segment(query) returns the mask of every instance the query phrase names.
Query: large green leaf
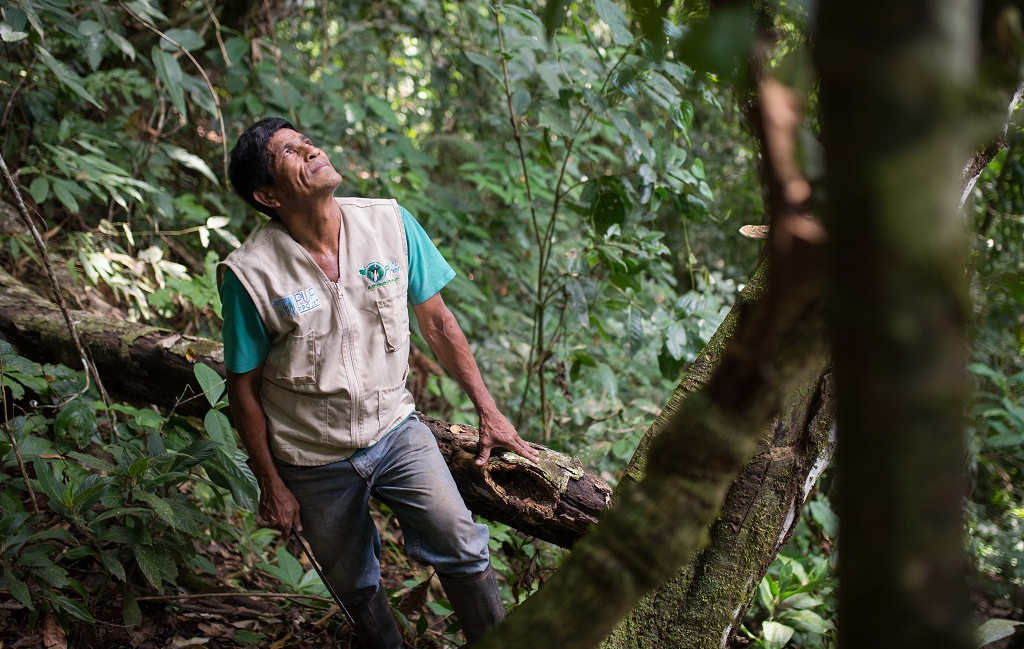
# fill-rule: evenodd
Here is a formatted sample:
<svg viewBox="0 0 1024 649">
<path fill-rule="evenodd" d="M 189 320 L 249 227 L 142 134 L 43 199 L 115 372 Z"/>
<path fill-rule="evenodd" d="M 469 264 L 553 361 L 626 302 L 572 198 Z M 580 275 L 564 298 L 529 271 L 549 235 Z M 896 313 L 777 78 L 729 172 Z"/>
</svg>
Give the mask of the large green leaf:
<svg viewBox="0 0 1024 649">
<path fill-rule="evenodd" d="M 204 419 L 204 425 L 211 439 L 221 444 L 223 448 L 233 450 L 237 448 L 237 443 L 234 437 L 230 423 L 225 415 L 221 411 L 211 409 L 207 413 Z"/>
<path fill-rule="evenodd" d="M 594 5 L 602 22 L 609 26 L 613 39 L 617 45 L 625 46 L 631 44 L 633 40 L 633 36 L 630 30 L 628 20 L 621 10 L 614 4 L 608 0 L 595 0 Z"/>
<path fill-rule="evenodd" d="M 113 550 L 106 550 L 99 555 L 106 570 L 123 582 L 126 581 L 126 573 L 123 565 L 120 560 L 116 557 Z"/>
<path fill-rule="evenodd" d="M 198 156 L 180 147 L 168 144 L 163 145 L 163 147 L 169 157 L 185 166 L 198 172 L 209 179 L 216 185 L 220 184 L 219 180 L 207 163 Z"/>
<path fill-rule="evenodd" d="M 183 116 L 187 115 L 183 83 L 184 74 L 177 59 L 171 54 L 159 48 L 159 46 L 154 46 L 151 51 L 153 64 L 176 110 Z"/>
<path fill-rule="evenodd" d="M 174 512 L 168 503 L 164 501 L 161 497 L 155 494 L 140 489 L 135 491 L 135 497 L 146 503 L 157 515 L 162 520 L 173 529 L 177 529 L 177 523 Z"/>
<path fill-rule="evenodd" d="M 5 566 L 3 571 L 4 585 L 17 600 L 29 609 L 33 609 L 30 592 L 26 583 L 15 576 L 11 570 Z"/>
<path fill-rule="evenodd" d="M 204 363 L 197 363 L 194 367 L 194 373 L 207 399 L 211 406 L 216 406 L 219 402 L 224 393 L 226 388 L 224 379 L 214 370 Z"/>
<path fill-rule="evenodd" d="M 173 41 L 186 50 L 197 50 L 202 48 L 204 44 L 202 37 L 192 29 L 179 29 L 173 28 L 163 31 L 164 38 L 161 38 L 160 47 L 167 51 L 177 51 L 178 47 L 170 41 Z"/>
<path fill-rule="evenodd" d="M 992 618 L 983 623 L 975 632 L 974 636 L 975 642 L 975 647 L 979 649 L 984 646 L 1010 636 L 1014 634 L 1017 626 L 1021 625 L 1022 622 L 1008 619 Z"/>
<path fill-rule="evenodd" d="M 765 649 L 783 649 L 792 637 L 795 631 L 793 628 L 774 621 L 766 621 L 763 625 L 762 631 Z"/>
<path fill-rule="evenodd" d="M 126 590 L 123 593 L 123 621 L 125 625 L 131 629 L 141 624 L 142 620 L 141 611 L 136 598 Z"/>
<path fill-rule="evenodd" d="M 560 28 L 565 21 L 567 16 L 567 12 L 572 0 L 547 0 L 544 7 L 543 14 L 543 23 L 547 37 L 551 39 L 556 31 Z"/>
<path fill-rule="evenodd" d="M 259 501 L 259 489 L 255 478 L 245 463 L 246 457 L 240 450 L 234 449 L 229 452 L 222 447 L 217 449 L 214 460 L 209 460 L 203 464 L 212 482 L 229 490 L 236 504 L 244 509 L 254 512 L 258 509 Z"/>
<path fill-rule="evenodd" d="M 159 588 L 162 580 L 159 565 L 159 551 L 151 546 L 136 544 L 131 546 L 138 565 L 148 583 L 155 588 Z"/>
<path fill-rule="evenodd" d="M 36 45 L 36 51 L 41 62 L 56 76 L 59 81 L 70 89 L 81 98 L 88 102 L 102 111 L 103 108 L 91 94 L 81 85 L 80 78 L 69 68 L 63 63 L 57 60 L 53 55 L 40 45 Z"/>
<path fill-rule="evenodd" d="M 493 60 L 488 57 L 476 52 L 466 51 L 466 56 L 471 62 L 481 67 L 497 80 L 500 84 L 504 85 L 504 76 L 500 68 Z"/>
</svg>

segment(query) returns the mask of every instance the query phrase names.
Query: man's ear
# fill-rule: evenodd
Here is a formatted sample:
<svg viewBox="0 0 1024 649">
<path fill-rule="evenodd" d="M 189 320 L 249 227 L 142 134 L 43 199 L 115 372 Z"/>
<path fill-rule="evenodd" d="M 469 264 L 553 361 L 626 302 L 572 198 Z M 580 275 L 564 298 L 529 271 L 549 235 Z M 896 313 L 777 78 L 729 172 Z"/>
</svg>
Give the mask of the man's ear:
<svg viewBox="0 0 1024 649">
<path fill-rule="evenodd" d="M 267 186 L 254 190 L 253 195 L 256 201 L 264 205 L 273 209 L 278 208 L 281 204 L 274 194 L 271 187 Z"/>
</svg>

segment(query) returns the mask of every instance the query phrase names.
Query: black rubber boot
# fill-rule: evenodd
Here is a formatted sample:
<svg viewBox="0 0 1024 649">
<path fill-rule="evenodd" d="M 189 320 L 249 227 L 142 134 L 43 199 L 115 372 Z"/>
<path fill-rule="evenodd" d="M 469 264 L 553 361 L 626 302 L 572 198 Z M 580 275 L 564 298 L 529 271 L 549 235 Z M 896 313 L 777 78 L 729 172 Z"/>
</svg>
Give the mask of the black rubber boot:
<svg viewBox="0 0 1024 649">
<path fill-rule="evenodd" d="M 468 644 L 472 644 L 489 629 L 505 618 L 505 609 L 498 588 L 495 576 L 492 569 L 489 567 L 481 572 L 464 578 L 439 577 L 441 583 L 463 631 Z"/>
<path fill-rule="evenodd" d="M 401 633 L 389 603 L 383 586 L 379 586 L 375 594 L 360 604 L 345 606 L 351 616 L 358 645 L 364 649 L 403 649 L 404 645 Z"/>
</svg>

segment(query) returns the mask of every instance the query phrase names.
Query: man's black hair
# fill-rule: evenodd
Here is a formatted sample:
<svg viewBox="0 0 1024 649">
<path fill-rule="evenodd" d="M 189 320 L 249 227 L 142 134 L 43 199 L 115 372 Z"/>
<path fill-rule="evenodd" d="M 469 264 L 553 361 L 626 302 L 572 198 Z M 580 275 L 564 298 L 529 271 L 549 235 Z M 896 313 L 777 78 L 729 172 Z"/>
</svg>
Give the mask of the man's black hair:
<svg viewBox="0 0 1024 649">
<path fill-rule="evenodd" d="M 228 173 L 234 191 L 244 200 L 262 213 L 272 218 L 276 218 L 276 211 L 256 200 L 253 195 L 256 190 L 273 184 L 274 180 L 271 169 L 271 160 L 266 146 L 274 133 L 284 128 L 296 130 L 292 124 L 282 118 L 274 117 L 265 117 L 247 128 L 239 138 L 231 153 Z"/>
</svg>

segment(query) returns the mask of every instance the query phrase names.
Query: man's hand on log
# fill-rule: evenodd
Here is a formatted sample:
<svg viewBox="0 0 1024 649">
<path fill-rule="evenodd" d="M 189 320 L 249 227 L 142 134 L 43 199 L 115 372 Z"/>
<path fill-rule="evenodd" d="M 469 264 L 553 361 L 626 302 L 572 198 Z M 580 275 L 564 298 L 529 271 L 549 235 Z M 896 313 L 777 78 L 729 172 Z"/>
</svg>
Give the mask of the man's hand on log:
<svg viewBox="0 0 1024 649">
<path fill-rule="evenodd" d="M 478 453 L 474 463 L 482 467 L 488 460 L 494 447 L 504 448 L 514 452 L 534 462 L 539 459 L 539 454 L 522 439 L 509 421 L 499 412 L 495 410 L 494 412 L 485 412 L 480 414 L 479 441 Z"/>
</svg>

